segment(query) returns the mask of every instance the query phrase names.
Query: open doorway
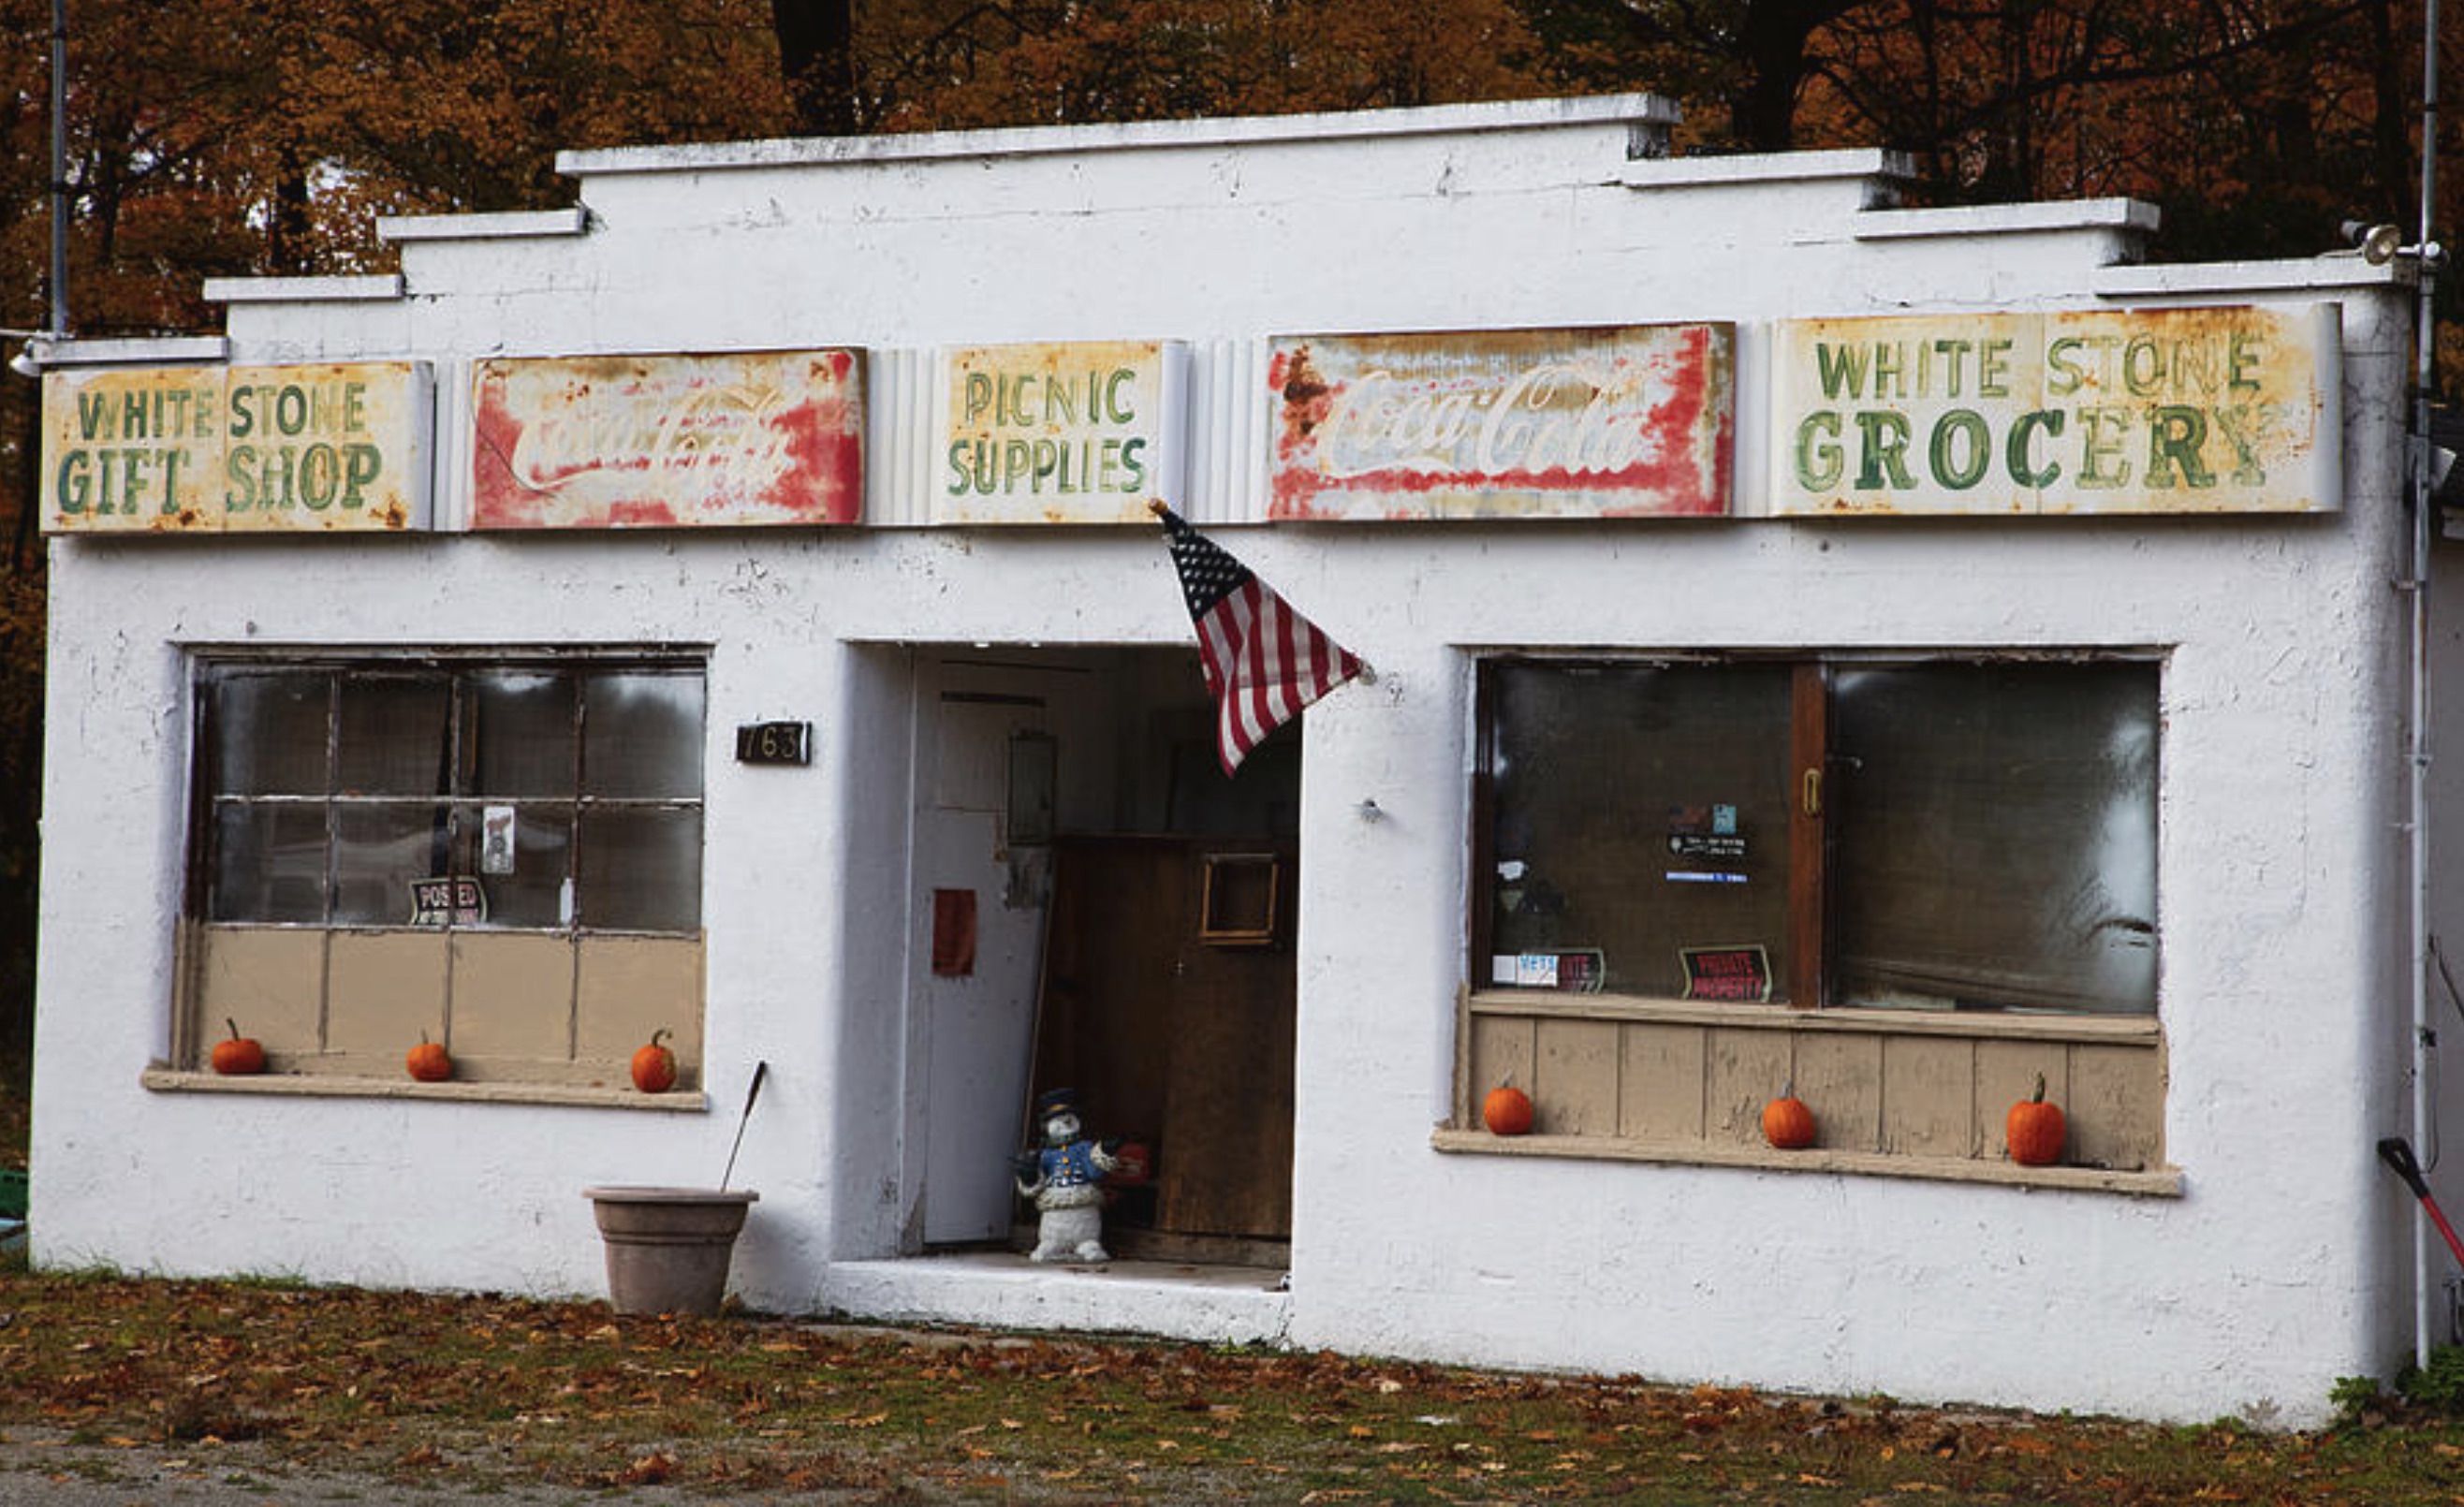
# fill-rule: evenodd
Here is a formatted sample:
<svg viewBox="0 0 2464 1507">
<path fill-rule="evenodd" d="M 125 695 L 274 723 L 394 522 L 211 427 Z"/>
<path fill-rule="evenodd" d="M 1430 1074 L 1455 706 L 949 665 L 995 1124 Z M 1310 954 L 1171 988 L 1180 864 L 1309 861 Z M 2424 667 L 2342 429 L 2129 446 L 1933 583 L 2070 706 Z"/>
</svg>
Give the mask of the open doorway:
<svg viewBox="0 0 2464 1507">
<path fill-rule="evenodd" d="M 910 1043 L 920 1056 L 921 1243 L 925 1250 L 1029 1244 L 1034 1212 L 1015 1200 L 1006 1176 L 1009 1154 L 1029 1142 L 1032 1097 L 1056 1086 L 1077 1089 L 1090 1134 L 1135 1143 L 1148 1169 L 1111 1187 L 1106 1237 L 1116 1256 L 1285 1265 L 1290 1216 L 1300 732 L 1289 726 L 1259 746 L 1228 780 L 1216 760 L 1213 713 L 1193 651 L 1154 649 L 989 650 L 917 657 Z"/>
</svg>

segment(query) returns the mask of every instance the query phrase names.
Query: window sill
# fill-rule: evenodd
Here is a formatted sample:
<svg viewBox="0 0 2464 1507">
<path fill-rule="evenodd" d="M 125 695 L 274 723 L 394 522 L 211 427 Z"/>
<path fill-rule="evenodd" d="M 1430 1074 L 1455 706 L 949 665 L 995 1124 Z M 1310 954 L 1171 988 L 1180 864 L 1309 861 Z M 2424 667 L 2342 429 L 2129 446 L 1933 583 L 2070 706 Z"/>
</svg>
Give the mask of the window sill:
<svg viewBox="0 0 2464 1507">
<path fill-rule="evenodd" d="M 1936 1011 L 1832 1006 L 1811 1009 L 1765 1003 L 1711 1003 L 1637 995 L 1492 990 L 1470 993 L 1467 1000 L 1472 1014 L 1586 1019 L 1616 1019 L 1807 1033 L 1883 1033 L 1900 1036 L 2076 1042 L 2153 1042 L 2161 1034 L 2158 1016 L 1986 1011 Z"/>
<path fill-rule="evenodd" d="M 2153 1197 L 2181 1197 L 2183 1176 L 2177 1168 L 2127 1170 L 2070 1166 L 2032 1167 L 1977 1158 L 1908 1155 L 1815 1148 L 1792 1152 L 1749 1145 L 1671 1144 L 1588 1135 L 1499 1136 L 1485 1131 L 1440 1125 L 1432 1134 L 1432 1148 L 1444 1153 L 1560 1158 L 1897 1177 L 1977 1184 L 2094 1191 Z"/>
<path fill-rule="evenodd" d="M 295 1074 L 223 1075 L 178 1070 L 157 1065 L 143 1070 L 140 1083 L 148 1091 L 309 1098 L 408 1099 L 463 1103 L 564 1106 L 671 1113 L 707 1113 L 708 1095 L 693 1090 L 654 1095 L 628 1088 L 499 1081 L 426 1082 L 357 1077 Z"/>
</svg>

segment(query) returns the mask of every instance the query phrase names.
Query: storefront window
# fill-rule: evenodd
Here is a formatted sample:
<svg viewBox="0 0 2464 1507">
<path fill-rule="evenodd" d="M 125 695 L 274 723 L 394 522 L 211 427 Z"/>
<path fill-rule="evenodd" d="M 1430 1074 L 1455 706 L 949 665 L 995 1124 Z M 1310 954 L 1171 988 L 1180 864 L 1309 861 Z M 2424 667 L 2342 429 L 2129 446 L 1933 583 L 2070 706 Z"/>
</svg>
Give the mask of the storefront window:
<svg viewBox="0 0 2464 1507">
<path fill-rule="evenodd" d="M 1484 966 L 1491 988 L 1815 1005 L 2147 1014 L 2155 1010 L 2156 665 L 2140 659 L 1881 661 L 1840 657 L 1794 660 L 1490 660 L 1482 672 Z"/>
<path fill-rule="evenodd" d="M 198 801 L 192 844 L 190 910 L 203 925 L 191 989 L 191 1039 L 209 1039 L 226 1016 L 243 1011 L 294 1069 L 347 1072 L 387 1061 L 374 1041 L 458 1031 L 466 1042 L 500 1045 L 496 1076 L 588 1074 L 594 1041 L 617 1053 L 633 1025 L 591 1017 L 607 999 L 688 1037 L 699 999 L 654 998 L 649 987 L 697 977 L 701 904 L 704 675 L 698 660 L 631 657 L 199 661 L 195 669 Z"/>
</svg>

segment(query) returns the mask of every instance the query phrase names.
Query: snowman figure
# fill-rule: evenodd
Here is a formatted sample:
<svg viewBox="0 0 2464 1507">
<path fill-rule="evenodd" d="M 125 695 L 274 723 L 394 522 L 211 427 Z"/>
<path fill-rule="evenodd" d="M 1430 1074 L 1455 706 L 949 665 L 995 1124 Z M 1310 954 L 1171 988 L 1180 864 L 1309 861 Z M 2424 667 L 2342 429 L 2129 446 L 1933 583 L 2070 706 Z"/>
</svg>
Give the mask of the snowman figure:
<svg viewBox="0 0 2464 1507">
<path fill-rule="evenodd" d="M 1044 1139 L 1041 1147 L 1021 1151 L 1012 1160 L 1013 1180 L 1020 1194 L 1033 1201 L 1040 1214 L 1038 1242 L 1030 1255 L 1030 1260 L 1101 1263 L 1111 1259 L 1101 1241 L 1104 1175 L 1120 1166 L 1117 1142 L 1099 1142 L 1082 1137 L 1082 1124 L 1074 1089 L 1055 1089 L 1038 1097 L 1034 1112 Z"/>
</svg>

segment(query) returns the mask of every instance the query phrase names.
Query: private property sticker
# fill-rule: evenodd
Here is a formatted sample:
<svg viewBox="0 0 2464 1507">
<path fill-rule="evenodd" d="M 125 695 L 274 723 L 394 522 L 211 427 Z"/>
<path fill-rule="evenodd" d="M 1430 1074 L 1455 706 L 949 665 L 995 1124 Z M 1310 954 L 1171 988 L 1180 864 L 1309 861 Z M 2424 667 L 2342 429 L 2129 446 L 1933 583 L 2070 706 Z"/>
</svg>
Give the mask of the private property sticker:
<svg viewBox="0 0 2464 1507">
<path fill-rule="evenodd" d="M 1769 1001 L 1771 991 L 1771 976 L 1766 950 L 1760 944 L 1679 950 L 1686 982 L 1684 995 L 1686 999 L 1747 1002 Z"/>
</svg>

